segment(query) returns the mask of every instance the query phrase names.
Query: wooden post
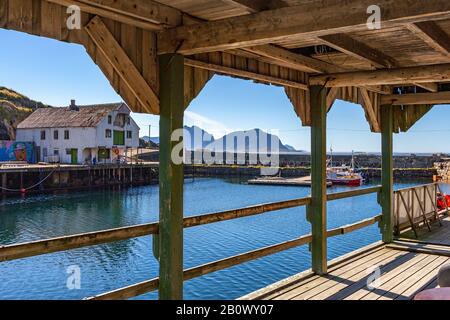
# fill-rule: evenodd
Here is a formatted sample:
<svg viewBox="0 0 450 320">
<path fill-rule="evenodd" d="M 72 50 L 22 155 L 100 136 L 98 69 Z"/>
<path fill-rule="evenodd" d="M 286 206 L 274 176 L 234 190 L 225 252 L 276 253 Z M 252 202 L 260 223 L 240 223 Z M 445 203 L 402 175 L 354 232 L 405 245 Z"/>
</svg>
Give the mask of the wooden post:
<svg viewBox="0 0 450 320">
<path fill-rule="evenodd" d="M 383 219 L 381 225 L 382 238 L 385 243 L 389 243 L 393 241 L 394 225 L 393 202 L 393 126 L 393 109 L 391 105 L 381 105 L 381 112 L 382 142 L 382 189 L 379 201 L 382 208 Z"/>
<path fill-rule="evenodd" d="M 327 273 L 327 229 L 326 214 L 327 210 L 326 195 L 326 118 L 327 111 L 326 98 L 326 89 L 320 86 L 311 86 L 310 90 L 311 104 L 311 117 L 312 121 L 311 132 L 311 180 L 312 184 L 311 189 L 312 202 L 308 209 L 308 218 L 312 225 L 312 233 L 313 239 L 311 244 L 312 258 L 312 270 L 317 274 L 322 275 Z"/>
<path fill-rule="evenodd" d="M 179 141 L 171 141 L 171 135 L 175 130 L 183 128 L 184 101 L 184 56 L 176 54 L 160 55 L 160 172 L 159 176 L 160 202 L 159 250 L 160 272 L 159 295 L 160 300 L 179 300 L 183 298 L 183 181 L 184 177 L 183 164 L 175 164 L 171 156 L 172 151 Z"/>
</svg>

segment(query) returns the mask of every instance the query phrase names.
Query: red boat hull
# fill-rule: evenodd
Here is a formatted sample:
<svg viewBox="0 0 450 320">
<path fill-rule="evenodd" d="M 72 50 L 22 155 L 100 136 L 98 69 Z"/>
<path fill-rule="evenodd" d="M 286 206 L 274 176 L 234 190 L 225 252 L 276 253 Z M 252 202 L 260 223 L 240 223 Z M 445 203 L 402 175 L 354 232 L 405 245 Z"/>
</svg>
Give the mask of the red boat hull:
<svg viewBox="0 0 450 320">
<path fill-rule="evenodd" d="M 327 181 L 329 181 L 333 183 L 334 184 L 339 185 L 356 186 L 360 186 L 362 185 L 362 181 L 361 179 L 357 179 L 341 180 L 337 180 L 331 179 Z"/>
</svg>

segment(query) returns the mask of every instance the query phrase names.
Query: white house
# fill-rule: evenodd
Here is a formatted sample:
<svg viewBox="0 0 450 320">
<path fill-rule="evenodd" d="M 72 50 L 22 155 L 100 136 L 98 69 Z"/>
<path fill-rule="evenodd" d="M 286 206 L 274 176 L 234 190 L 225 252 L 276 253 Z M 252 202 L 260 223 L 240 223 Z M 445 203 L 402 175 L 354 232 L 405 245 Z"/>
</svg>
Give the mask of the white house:
<svg viewBox="0 0 450 320">
<path fill-rule="evenodd" d="M 16 141 L 34 142 L 38 151 L 37 159 L 46 162 L 56 162 L 76 164 L 109 163 L 116 161 L 125 154 L 126 148 L 137 148 L 139 144 L 139 128 L 130 115 L 131 109 L 124 103 L 78 106 L 73 99 L 69 107 L 55 108 L 39 108 L 17 126 Z"/>
</svg>

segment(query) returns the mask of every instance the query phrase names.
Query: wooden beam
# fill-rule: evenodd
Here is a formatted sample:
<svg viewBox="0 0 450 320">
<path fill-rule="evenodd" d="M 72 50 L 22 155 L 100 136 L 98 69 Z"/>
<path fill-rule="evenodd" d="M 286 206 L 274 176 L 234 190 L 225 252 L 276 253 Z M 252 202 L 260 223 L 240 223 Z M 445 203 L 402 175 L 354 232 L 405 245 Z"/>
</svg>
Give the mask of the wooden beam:
<svg viewBox="0 0 450 320">
<path fill-rule="evenodd" d="M 104 55 L 108 61 L 127 85 L 148 113 L 159 114 L 159 99 L 157 95 L 146 81 L 123 49 L 119 44 L 100 18 L 97 16 L 91 20 L 89 24 L 84 28 L 97 47 Z"/>
<path fill-rule="evenodd" d="M 247 79 L 255 80 L 260 81 L 265 83 L 289 87 L 293 87 L 307 91 L 309 85 L 297 82 L 274 77 L 251 72 L 209 63 L 204 62 L 191 59 L 185 59 L 185 65 L 197 68 L 213 71 L 219 73 L 230 75 Z"/>
<path fill-rule="evenodd" d="M 326 89 L 320 86 L 312 86 L 310 89 L 311 105 L 311 116 L 312 120 L 311 133 L 311 204 L 308 208 L 308 219 L 312 225 L 312 235 L 313 237 L 311 246 L 312 256 L 312 270 L 316 273 L 322 275 L 327 273 L 327 218 L 326 171 L 326 117 L 327 113 L 326 96 Z"/>
<path fill-rule="evenodd" d="M 382 189 L 379 198 L 380 204 L 382 208 L 382 214 L 383 216 L 381 225 L 382 238 L 385 243 L 389 243 L 393 242 L 394 230 L 393 193 L 393 108 L 389 105 L 381 105 L 381 127 L 382 132 L 381 136 L 382 140 Z"/>
<path fill-rule="evenodd" d="M 364 108 L 366 112 L 368 119 L 368 120 L 372 127 L 371 129 L 376 132 L 380 132 L 381 128 L 380 127 L 378 116 L 376 110 L 376 106 L 374 106 L 371 98 L 367 90 L 363 88 L 359 88 L 364 104 Z"/>
<path fill-rule="evenodd" d="M 182 163 L 178 164 L 172 156 L 172 152 L 180 142 L 172 139 L 174 131 L 183 129 L 184 101 L 184 56 L 167 54 L 160 57 L 160 95 L 161 101 L 160 124 L 160 166 L 159 179 L 160 219 L 158 245 L 159 243 L 160 270 L 159 296 L 161 300 L 181 300 L 183 296 L 183 182 L 184 176 Z"/>
<path fill-rule="evenodd" d="M 284 66 L 300 71 L 304 72 L 313 73 L 332 73 L 345 71 L 341 68 L 320 60 L 312 58 L 299 54 L 294 53 L 286 49 L 281 48 L 273 45 L 264 45 L 262 46 L 254 46 L 246 48 L 243 50 L 262 56 L 272 59 Z"/>
<path fill-rule="evenodd" d="M 435 65 L 390 69 L 386 69 L 371 71 L 360 71 L 344 73 L 333 74 L 314 76 L 310 77 L 310 85 L 324 85 L 328 87 L 366 86 L 367 85 L 399 85 L 411 83 L 426 83 L 446 81 L 450 81 L 450 64 L 438 64 L 440 65 Z"/>
<path fill-rule="evenodd" d="M 72 5 L 76 5 L 84 12 L 100 16 L 149 30 L 160 30 L 165 27 L 174 27 L 180 25 L 182 21 L 182 16 L 181 12 L 171 7 L 149 0 L 45 0 L 47 1 L 67 7 Z"/>
<path fill-rule="evenodd" d="M 363 43 L 356 40 L 345 34 L 335 34 L 320 37 L 320 40 L 329 46 L 348 55 L 368 62 L 377 68 L 390 68 L 398 66 L 397 62 L 392 58 L 379 51 L 372 48 Z"/>
<path fill-rule="evenodd" d="M 441 28 L 433 21 L 426 21 L 418 23 L 411 24 L 407 24 L 408 29 L 425 42 L 432 48 L 441 53 L 446 57 L 450 57 L 450 36 Z"/>
<path fill-rule="evenodd" d="M 328 92 L 326 100 L 327 100 L 327 111 L 328 113 L 331 109 L 336 99 L 339 92 L 340 92 L 340 88 L 330 88 Z"/>
<path fill-rule="evenodd" d="M 430 105 L 446 104 L 450 104 L 450 91 L 445 91 L 447 92 L 427 93 L 408 94 L 398 95 L 387 95 L 381 97 L 381 104 L 391 104 L 395 106 L 406 105 L 424 105 L 432 104 Z"/>
<path fill-rule="evenodd" d="M 288 6 L 287 5 L 284 1 L 280 0 L 223 0 L 221 1 L 245 10 L 250 13 L 254 13 L 266 10 L 272 9 L 276 9 L 284 7 Z"/>
<path fill-rule="evenodd" d="M 437 92 L 439 91 L 439 87 L 437 83 L 414 83 L 414 85 L 415 85 L 431 92 Z"/>
<path fill-rule="evenodd" d="M 398 62 L 393 58 L 386 55 L 380 51 L 372 48 L 344 34 L 337 34 L 335 35 L 331 35 L 320 37 L 323 42 L 329 46 L 346 54 L 365 61 L 371 64 L 376 68 L 393 68 L 399 66 Z M 435 83 L 419 84 L 421 83 L 413 83 L 415 85 L 432 92 L 438 92 L 438 85 Z"/>
<path fill-rule="evenodd" d="M 221 51 L 225 50 L 272 43 L 278 40 L 285 40 L 290 38 L 311 37 L 319 37 L 332 34 L 362 31 L 367 30 L 367 8 L 373 4 L 373 0 L 348 1 L 334 0 L 325 1 L 317 0 L 306 4 L 213 21 L 208 22 L 197 25 L 186 25 L 161 32 L 158 37 L 158 47 L 159 53 L 176 52 L 186 55 L 205 52 Z M 428 0 L 419 6 L 412 6 L 408 1 L 380 0 L 376 4 L 385 9 L 381 16 L 383 27 L 395 26 L 405 23 L 414 23 L 428 20 L 449 18 L 450 14 L 450 2 L 446 0 Z"/>
</svg>

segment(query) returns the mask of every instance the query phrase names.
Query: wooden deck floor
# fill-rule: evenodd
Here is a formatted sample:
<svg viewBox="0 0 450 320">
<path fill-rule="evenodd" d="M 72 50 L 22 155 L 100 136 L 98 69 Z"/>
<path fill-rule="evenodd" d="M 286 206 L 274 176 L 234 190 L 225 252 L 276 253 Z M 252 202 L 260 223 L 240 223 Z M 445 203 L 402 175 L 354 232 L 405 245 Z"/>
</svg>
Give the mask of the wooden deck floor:
<svg viewBox="0 0 450 320">
<path fill-rule="evenodd" d="M 429 253 L 413 252 L 417 244 L 411 243 L 398 242 L 391 246 L 381 245 L 361 252 L 331 265 L 328 276 L 318 276 L 307 272 L 290 278 L 244 297 L 241 299 L 288 300 L 405 300 L 411 299 L 419 292 L 425 289 L 436 287 L 436 276 L 439 269 L 443 264 L 450 262 L 450 247 L 434 246 L 434 249 L 442 250 L 443 255 L 437 254 L 433 251 Z M 368 286 L 372 274 L 370 270 L 374 267 L 379 267 L 381 277 L 374 289 Z M 403 246 L 399 250 L 395 246 Z M 410 246 L 412 251 L 407 250 Z"/>
<path fill-rule="evenodd" d="M 388 245 L 377 243 L 344 256 L 329 263 L 329 274 L 325 276 L 318 276 L 309 271 L 304 272 L 257 291 L 241 298 L 255 300 L 406 300 L 411 299 L 420 291 L 437 286 L 437 274 L 440 267 L 445 264 L 450 262 L 450 218 L 446 217 L 442 222 L 442 227 L 437 223 L 433 224 L 431 233 L 427 228 L 421 229 L 418 240 L 412 232 L 404 234 L 393 243 Z M 370 271 L 375 267 L 379 267 L 379 282 L 369 286 L 372 282 L 374 273 Z"/>
</svg>

